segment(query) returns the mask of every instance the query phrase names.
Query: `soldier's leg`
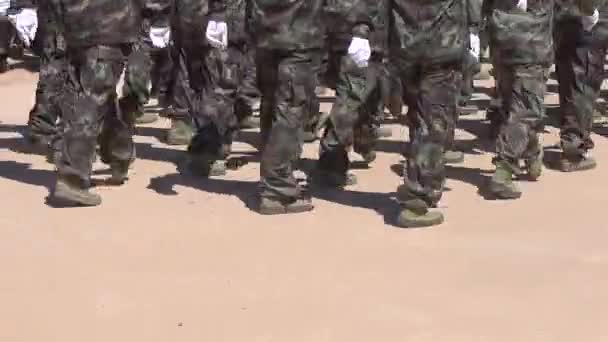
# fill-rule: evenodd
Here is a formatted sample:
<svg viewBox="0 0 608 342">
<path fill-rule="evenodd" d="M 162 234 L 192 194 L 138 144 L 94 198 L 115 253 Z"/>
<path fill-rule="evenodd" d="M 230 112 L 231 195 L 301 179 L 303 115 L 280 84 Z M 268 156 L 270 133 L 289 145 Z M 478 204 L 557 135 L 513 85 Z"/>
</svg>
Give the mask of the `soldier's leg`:
<svg viewBox="0 0 608 342">
<path fill-rule="evenodd" d="M 590 135 L 593 123 L 594 104 L 598 97 L 603 78 L 604 62 L 606 52 L 604 48 L 591 46 L 582 41 L 582 33 L 580 28 L 565 27 L 558 30 L 560 36 L 556 54 L 556 70 L 558 78 L 561 110 L 561 145 L 563 151 L 559 166 L 562 171 L 566 172 L 586 170 L 595 168 L 596 162 L 587 152 L 595 147 Z"/>
<path fill-rule="evenodd" d="M 189 74 L 191 81 L 198 77 L 201 82 L 194 87 L 200 94 L 200 100 L 193 109 L 196 132 L 188 148 L 191 158 L 191 166 L 196 173 L 205 176 L 218 176 L 226 174 L 226 160 L 230 153 L 233 136 L 237 128 L 237 119 L 234 111 L 235 105 L 236 93 L 241 77 L 239 70 L 242 58 L 241 52 L 233 46 L 229 46 L 226 50 L 208 48 L 188 49 L 189 60 L 198 59 L 200 63 L 193 62 L 189 63 Z M 197 72 L 202 72 L 202 75 L 193 75 Z M 198 64 L 203 68 L 197 68 Z"/>
<path fill-rule="evenodd" d="M 35 104 L 30 112 L 28 124 L 29 132 L 29 138 L 32 142 L 46 145 L 56 138 L 58 132 L 57 125 L 57 121 L 61 115 L 60 101 L 67 75 L 66 69 L 67 65 L 65 50 L 66 48 L 61 35 L 51 29 L 47 30 L 40 30 L 35 42 L 36 49 L 40 57 L 40 67 L 39 78 L 37 86 Z"/>
<path fill-rule="evenodd" d="M 312 55 L 313 61 L 310 71 L 314 76 L 314 82 L 309 83 L 307 91 L 309 95 L 308 94 L 307 116 L 307 120 L 303 129 L 303 138 L 305 142 L 312 142 L 318 139 L 318 133 L 316 129 L 318 125 L 321 116 L 320 109 L 320 100 L 317 95 L 315 90 L 321 76 L 322 63 L 320 54 Z"/>
<path fill-rule="evenodd" d="M 122 95 L 120 102 L 122 107 L 126 114 L 132 116 L 136 122 L 142 124 L 154 122 L 157 118 L 157 114 L 145 114 L 144 107 L 148 102 L 151 96 L 152 72 L 151 44 L 141 37 L 139 41 L 133 45 L 132 51 L 128 58 L 124 75 L 124 81 Z"/>
<path fill-rule="evenodd" d="M 103 122 L 105 116 L 116 108 L 116 87 L 124 65 L 124 55 L 121 47 L 111 46 L 97 46 L 68 52 L 69 64 L 69 80 L 65 88 L 66 93 L 63 99 L 62 106 L 63 131 L 62 152 L 57 164 L 58 178 L 52 199 L 63 205 L 78 206 L 93 206 L 101 204 L 101 198 L 97 195 L 89 192 L 91 171 L 97 144 L 100 122 Z M 124 159 L 128 156 L 112 153 L 112 159 Z"/>
<path fill-rule="evenodd" d="M 125 83 L 123 96 L 118 101 L 118 106 L 112 106 L 106 116 L 99 140 L 101 161 L 110 165 L 112 170 L 112 181 L 118 184 L 126 182 L 129 165 L 135 160 L 135 149 L 133 140 L 134 126 L 138 119 L 142 116 L 144 104 L 148 101 L 150 94 L 150 80 L 151 60 L 146 52 L 136 47 L 124 47 L 123 52 L 127 57 L 125 73 Z"/>
<path fill-rule="evenodd" d="M 490 121 L 488 138 L 495 140 L 498 136 L 501 123 L 501 118 L 505 116 L 501 113 L 503 110 L 502 96 L 500 91 L 501 85 L 501 76 L 503 68 L 498 48 L 490 46 L 491 54 L 491 60 L 493 68 L 493 76 L 495 81 L 494 92 L 489 107 L 486 112 L 486 119 Z"/>
<path fill-rule="evenodd" d="M 520 65 L 504 68 L 501 77 L 504 81 L 501 87 L 505 117 L 501 119 L 502 123 L 496 145 L 497 155 L 494 161 L 496 171 L 490 183 L 490 192 L 501 199 L 513 199 L 521 197 L 521 192 L 513 182 L 513 176 L 524 173 L 520 168 L 520 161 L 525 160 L 530 178 L 535 180 L 539 177 L 542 170 L 542 147 L 540 143 L 539 132 L 543 129 L 544 96 L 546 87 L 544 81 L 544 65 Z"/>
<path fill-rule="evenodd" d="M 4 72 L 8 71 L 8 57 L 10 44 L 11 34 L 11 25 L 9 21 L 7 16 L 0 14 L 0 73 L 4 73 Z"/>
<path fill-rule="evenodd" d="M 382 94 L 382 80 L 386 74 L 386 69 L 384 63 L 380 60 L 374 60 L 373 56 L 369 68 L 365 69 L 366 86 L 360 90 L 364 92 L 356 97 L 364 98 L 358 110 L 358 119 L 354 128 L 354 151 L 362 156 L 366 163 L 372 163 L 376 158 L 376 146 L 379 139 L 390 137 L 392 133 L 389 127 L 382 127 L 382 123 L 384 116 L 384 104 Z"/>
<path fill-rule="evenodd" d="M 274 85 L 274 119 L 269 123 L 263 121 L 262 126 L 264 130 L 263 139 L 266 141 L 262 156 L 261 167 L 261 190 L 259 208 L 261 214 L 277 214 L 309 211 L 313 209 L 312 201 L 304 192 L 294 175 L 294 164 L 299 160 L 302 149 L 301 133 L 307 118 L 307 113 L 306 109 L 310 100 L 309 90 L 314 86 L 316 76 L 310 72 L 316 62 L 316 55 L 318 51 L 283 51 L 273 54 L 279 63 L 270 63 L 278 66 L 276 81 Z M 262 91 L 264 95 L 268 93 L 272 84 L 264 84 L 266 80 L 261 81 L 263 87 Z M 262 56 L 258 56 L 258 69 L 262 64 L 267 63 Z"/>
<path fill-rule="evenodd" d="M 417 70 L 405 64 L 399 67 L 406 93 L 406 101 L 410 109 L 411 127 L 415 132 L 411 141 L 411 150 L 406 163 L 406 170 L 404 178 L 404 184 L 398 189 L 398 198 L 402 206 L 402 210 L 398 219 L 398 225 L 405 227 L 420 227 L 436 225 L 443 222 L 443 215 L 438 212 L 430 212 L 429 208 L 435 207 L 441 198 L 445 179 L 444 150 L 447 138 L 449 124 L 456 110 L 457 84 L 457 65 L 443 65 L 430 68 Z M 415 92 L 407 91 L 413 87 L 417 88 Z"/>
<path fill-rule="evenodd" d="M 257 85 L 257 73 L 255 59 L 255 50 L 248 45 L 243 45 L 242 50 L 243 59 L 240 69 L 243 76 L 237 91 L 237 97 L 235 105 L 235 111 L 241 127 L 244 128 L 255 128 L 259 127 L 259 120 L 253 118 L 253 113 L 259 109 L 260 92 Z"/>
<path fill-rule="evenodd" d="M 403 109 L 403 92 L 400 79 L 395 74 L 391 69 L 390 71 L 390 65 L 384 64 L 385 71 L 382 76 L 381 81 L 381 92 L 384 104 L 386 108 L 388 108 L 390 114 L 395 118 L 401 117 Z"/>
<path fill-rule="evenodd" d="M 318 166 L 320 176 L 327 185 L 334 186 L 346 186 L 354 183 L 354 178 L 348 176 L 349 162 L 348 151 L 354 144 L 354 128 L 359 118 L 359 111 L 368 96 L 368 82 L 374 81 L 369 76 L 370 68 L 359 68 L 350 57 L 342 55 L 341 64 L 337 71 L 336 92 L 336 98 L 329 116 L 324 135 L 320 144 L 320 154 Z"/>
<path fill-rule="evenodd" d="M 173 107 L 171 115 L 171 128 L 167 131 L 166 142 L 170 145 L 188 145 L 192 139 L 193 133 L 192 115 L 190 111 L 191 104 L 194 100 L 194 92 L 190 85 L 186 63 L 185 51 L 181 47 L 176 46 L 171 47 L 173 62 L 173 82 L 171 103 Z"/>
</svg>

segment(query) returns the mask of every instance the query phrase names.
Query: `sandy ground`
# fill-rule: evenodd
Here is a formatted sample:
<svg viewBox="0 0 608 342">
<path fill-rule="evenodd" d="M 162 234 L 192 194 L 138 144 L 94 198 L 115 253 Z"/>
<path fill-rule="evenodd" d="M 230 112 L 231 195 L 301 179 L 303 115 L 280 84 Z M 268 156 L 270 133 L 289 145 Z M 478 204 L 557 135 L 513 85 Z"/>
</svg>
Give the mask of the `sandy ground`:
<svg viewBox="0 0 608 342">
<path fill-rule="evenodd" d="M 608 231 L 605 169 L 608 164 L 608 139 L 608 129 L 598 130 L 596 155 L 601 167 L 585 174 L 562 174 L 548 169 L 539 183 L 522 183 L 524 198 L 510 202 L 486 201 L 478 192 L 491 173 L 491 144 L 475 137 L 483 133 L 482 114 L 464 119 L 457 137 L 468 148 L 466 164 L 451 167 L 442 209 L 448 218 L 444 225 L 431 229 L 407 230 L 391 226 L 397 207 L 392 198 L 400 179 L 390 168 L 399 162 L 400 138 L 406 136 L 406 129 L 393 125 L 394 139 L 381 141 L 379 158 L 372 168 L 355 170 L 361 184 L 347 191 L 315 191 L 315 212 L 293 216 L 263 217 L 251 212 L 244 204 L 257 188 L 258 164 L 254 147 L 257 136 L 252 132 L 243 133 L 235 149 L 251 161 L 245 167 L 221 179 L 203 180 L 178 174 L 175 164 L 183 154 L 158 141 L 169 124 L 166 120 L 139 129 L 137 139 L 138 157 L 130 182 L 122 188 L 98 187 L 105 201 L 101 207 L 82 209 L 52 209 L 44 202 L 54 178 L 53 169 L 42 156 L 28 154 L 20 135 L 33 99 L 36 75 L 18 69 L 0 77 L 0 193 L 0 342 L 61 341 L 301 341 L 305 342 L 340 341 L 608 341 Z M 550 127 L 544 138 L 547 147 L 557 142 L 556 129 Z M 308 145 L 304 157 L 315 159 L 317 145 Z"/>
</svg>

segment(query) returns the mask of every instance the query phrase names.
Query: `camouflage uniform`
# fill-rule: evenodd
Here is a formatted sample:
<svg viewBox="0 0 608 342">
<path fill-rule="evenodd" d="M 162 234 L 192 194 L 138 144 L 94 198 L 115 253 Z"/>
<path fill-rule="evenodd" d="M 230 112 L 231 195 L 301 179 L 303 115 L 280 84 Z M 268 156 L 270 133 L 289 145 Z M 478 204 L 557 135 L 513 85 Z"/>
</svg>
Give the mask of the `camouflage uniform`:
<svg viewBox="0 0 608 342">
<path fill-rule="evenodd" d="M 39 25 L 33 45 L 33 50 L 40 58 L 40 66 L 39 79 L 37 84 L 35 105 L 30 112 L 28 124 L 30 139 L 46 144 L 57 139 L 57 122 L 61 114 L 60 101 L 66 77 L 66 44 L 57 22 L 53 15 L 50 7 L 51 3 L 47 1 L 36 1 L 22 0 L 13 2 L 11 10 L 18 11 L 25 8 L 37 8 Z"/>
<path fill-rule="evenodd" d="M 320 147 L 319 169 L 326 176 L 331 176 L 338 185 L 345 185 L 349 166 L 348 149 L 354 146 L 355 150 L 371 161 L 377 136 L 376 131 L 380 124 L 380 114 L 384 108 L 384 100 L 382 92 L 383 82 L 389 79 L 388 71 L 385 62 L 387 47 L 388 2 L 374 0 L 367 3 L 350 2 L 350 6 L 367 6 L 373 31 L 367 33 L 365 24 L 356 26 L 361 19 L 344 16 L 341 21 L 337 20 L 342 13 L 361 11 L 357 8 L 327 8 L 327 17 L 332 20 L 332 25 L 328 25 L 329 35 L 328 43 L 329 51 L 329 60 L 328 79 L 333 80 L 336 96 Z M 354 33 L 365 36 L 369 36 L 372 52 L 368 67 L 361 68 L 346 54 Z"/>
<path fill-rule="evenodd" d="M 480 61 L 475 59 L 471 54 L 467 54 L 463 63 L 462 76 L 462 83 L 460 95 L 459 105 L 464 106 L 473 94 L 474 90 L 473 78 L 480 68 Z M 482 9 L 481 9 L 483 0 L 467 0 L 467 14 L 470 33 L 478 35 L 481 33 Z"/>
<path fill-rule="evenodd" d="M 489 20 L 492 49 L 500 56 L 501 68 L 497 86 L 502 102 L 501 118 L 499 120 L 501 124 L 497 140 L 497 155 L 494 162 L 497 166 L 497 172 L 494 179 L 503 171 L 506 178 L 498 183 L 511 187 L 511 174 L 521 173 L 519 163 L 523 158 L 529 166 L 542 159 L 542 147 L 539 140 L 539 131 L 543 129 L 544 99 L 546 87 L 546 71 L 553 59 L 552 23 L 554 2 L 550 0 L 529 0 L 527 11 L 523 12 L 516 7 L 517 1 L 495 1 L 490 5 L 491 15 Z M 510 198 L 520 196 L 519 190 L 510 189 L 508 195 L 502 194 L 498 196 Z M 499 194 L 505 191 L 495 191 Z"/>
<path fill-rule="evenodd" d="M 262 138 L 264 146 L 261 167 L 261 204 L 265 201 L 280 203 L 286 207 L 306 197 L 293 174 L 295 162 L 299 159 L 302 148 L 302 135 L 311 101 L 311 91 L 316 85 L 318 75 L 314 73 L 320 66 L 320 52 L 325 34 L 323 12 L 325 8 L 352 8 L 349 1 L 301 0 L 282 2 L 263 0 L 250 0 L 252 12 L 251 25 L 252 36 L 256 40 L 258 65 L 258 81 L 262 96 L 261 118 Z M 308 210 L 313 208 L 309 205 L 303 205 Z M 355 11 L 349 14 L 356 17 Z"/>
<path fill-rule="evenodd" d="M 132 46 L 131 52 L 128 57 L 125 70 L 125 81 L 123 87 L 123 96 L 120 101 L 123 110 L 131 116 L 136 118 L 141 117 L 144 113 L 144 106 L 148 103 L 152 93 L 152 87 L 164 77 L 166 79 L 171 70 L 171 66 L 163 65 L 168 63 L 168 49 L 158 49 L 153 46 L 150 37 L 150 29 L 153 27 L 168 27 L 171 8 L 166 5 L 170 2 L 166 0 L 147 0 L 141 14 L 142 22 L 137 40 Z M 165 87 L 164 91 L 165 95 L 168 91 Z"/>
<path fill-rule="evenodd" d="M 134 118 L 127 115 L 128 111 L 120 107 L 132 107 L 127 102 L 117 106 L 116 86 L 125 65 L 125 61 L 133 53 L 133 44 L 137 42 L 142 22 L 141 14 L 143 10 L 141 1 L 132 0 L 85 0 L 50 0 L 52 9 L 63 30 L 67 46 L 68 70 L 68 79 L 62 98 L 62 112 L 64 125 L 62 134 L 61 155 L 57 163 L 58 180 L 53 197 L 61 201 L 67 201 L 69 205 L 97 205 L 102 201 L 98 196 L 88 193 L 91 172 L 98 139 L 101 146 L 100 154 L 103 161 L 111 166 L 114 180 L 121 182 L 126 178 L 128 166 L 134 157 L 134 146 L 132 138 Z M 170 7 L 169 3 L 158 3 L 147 2 L 158 15 L 158 20 L 163 22 L 162 14 L 167 12 Z"/>
<path fill-rule="evenodd" d="M 296 202 L 305 195 L 293 174 L 294 164 L 300 157 L 302 146 L 302 134 L 309 110 L 310 90 L 315 87 L 316 77 L 314 71 L 323 39 L 324 33 L 321 13 L 324 0 L 296 0 L 280 5 L 275 1 L 249 0 L 251 12 L 249 27 L 257 49 L 256 60 L 258 75 L 258 86 L 262 94 L 261 113 L 262 156 L 261 167 L 261 201 L 267 199 L 285 203 Z"/>
<path fill-rule="evenodd" d="M 403 207 L 398 224 L 405 227 L 435 225 L 443 221 L 441 214 L 428 212 L 429 207 L 435 207 L 441 198 L 445 176 L 444 151 L 450 137 L 450 129 L 454 125 L 458 88 L 458 75 L 464 56 L 467 52 L 468 30 L 465 0 L 442 0 L 428 1 L 396 0 L 391 2 L 391 25 L 389 47 L 391 61 L 401 78 L 409 111 L 411 149 L 406 164 L 404 183 L 399 189 L 398 196 Z"/>
<path fill-rule="evenodd" d="M 10 43 L 12 32 L 12 27 L 9 21 L 7 16 L 1 13 L 0 14 L 0 73 L 4 72 L 8 70 L 8 62 L 7 60 L 9 52 Z"/>
<path fill-rule="evenodd" d="M 180 63 L 187 72 L 188 86 L 181 84 L 177 101 L 187 101 L 187 112 L 181 115 L 193 115 L 196 131 L 188 149 L 195 162 L 194 166 L 205 175 L 217 175 L 225 172 L 224 160 L 228 157 L 238 121 L 235 110 L 239 87 L 245 73 L 248 37 L 245 31 L 245 0 L 210 1 L 192 0 L 177 0 L 173 29 L 175 43 L 180 55 Z M 228 45 L 226 49 L 213 48 L 207 41 L 204 35 L 207 22 L 213 20 L 226 22 L 228 26 Z"/>
<path fill-rule="evenodd" d="M 570 0 L 559 0 L 557 9 L 555 29 L 556 45 L 556 71 L 558 78 L 561 109 L 561 143 L 565 159 L 576 159 L 580 158 L 593 148 L 594 144 L 590 136 L 593 123 L 593 117 L 594 105 L 598 97 L 604 74 L 604 61 L 608 39 L 608 1 L 599 1 L 600 22 L 589 32 L 584 31 L 581 24 L 581 14 L 576 7 L 576 1 Z"/>
</svg>

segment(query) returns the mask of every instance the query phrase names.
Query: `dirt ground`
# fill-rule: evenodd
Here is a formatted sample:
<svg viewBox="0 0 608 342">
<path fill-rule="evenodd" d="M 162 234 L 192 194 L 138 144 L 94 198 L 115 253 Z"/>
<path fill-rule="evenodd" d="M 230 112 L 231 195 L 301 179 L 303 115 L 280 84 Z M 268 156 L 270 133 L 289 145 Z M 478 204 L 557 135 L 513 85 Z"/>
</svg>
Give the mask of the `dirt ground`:
<svg viewBox="0 0 608 342">
<path fill-rule="evenodd" d="M 166 119 L 138 129 L 137 143 L 138 158 L 129 183 L 121 188 L 98 187 L 104 201 L 101 207 L 81 209 L 52 209 L 44 202 L 54 178 L 53 168 L 42 156 L 29 154 L 21 135 L 33 100 L 36 75 L 18 68 L 0 77 L 0 193 L 0 342 L 61 341 L 236 341 L 318 342 L 391 341 L 608 341 L 608 240 L 607 205 L 608 129 L 599 129 L 594 137 L 599 169 L 585 173 L 567 175 L 548 169 L 539 183 L 520 183 L 525 193 L 521 200 L 508 202 L 486 201 L 479 192 L 492 170 L 491 144 L 483 139 L 482 113 L 462 120 L 457 137 L 467 149 L 466 163 L 450 168 L 446 194 L 440 208 L 446 215 L 446 224 L 430 229 L 408 230 L 391 226 L 397 211 L 393 196 L 400 179 L 390 168 L 399 162 L 405 128 L 393 124 L 394 137 L 380 143 L 381 154 L 372 169 L 358 169 L 359 185 L 347 191 L 315 191 L 315 212 L 293 216 L 265 217 L 253 213 L 244 204 L 255 191 L 259 165 L 255 153 L 256 133 L 242 133 L 235 150 L 251 162 L 225 177 L 207 181 L 179 174 L 175 164 L 183 157 L 182 150 L 168 147 L 158 140 L 170 124 Z M 543 139 L 546 147 L 557 143 L 556 129 L 550 126 Z M 307 145 L 304 157 L 316 159 L 317 145 Z M 105 178 L 103 165 L 96 165 L 97 178 Z M 478 103 L 487 103 L 487 97 L 478 94 Z M 555 95 L 548 96 L 549 103 L 555 104 Z"/>
</svg>

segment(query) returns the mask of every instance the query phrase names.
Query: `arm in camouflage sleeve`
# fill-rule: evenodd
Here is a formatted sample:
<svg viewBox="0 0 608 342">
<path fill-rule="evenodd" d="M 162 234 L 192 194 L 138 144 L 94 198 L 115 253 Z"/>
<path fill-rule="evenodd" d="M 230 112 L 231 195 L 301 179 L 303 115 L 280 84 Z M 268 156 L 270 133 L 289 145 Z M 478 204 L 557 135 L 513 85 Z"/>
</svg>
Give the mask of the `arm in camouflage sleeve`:
<svg viewBox="0 0 608 342">
<path fill-rule="evenodd" d="M 582 13 L 583 14 L 587 16 L 591 16 L 598 7 L 597 0 L 577 0 L 577 4 Z"/>
<path fill-rule="evenodd" d="M 381 18 L 382 13 L 380 9 L 384 7 L 385 8 L 387 0 L 336 0 L 345 3 L 336 7 L 341 8 L 351 8 L 351 10 L 340 14 L 345 17 L 346 21 L 352 25 L 352 32 L 354 37 L 369 39 L 370 33 Z"/>
<path fill-rule="evenodd" d="M 10 3 L 10 11 L 15 12 L 17 12 L 25 8 L 36 8 L 36 1 L 34 0 L 11 0 Z"/>
<path fill-rule="evenodd" d="M 226 22 L 226 11 L 228 3 L 229 0 L 209 0 L 209 14 L 210 20 L 212 20 L 218 22 Z"/>
<path fill-rule="evenodd" d="M 478 28 L 481 26 L 482 18 L 482 6 L 483 0 L 467 0 L 467 12 L 469 24 L 472 28 Z"/>
<path fill-rule="evenodd" d="M 146 0 L 144 3 L 144 10 L 143 8 L 144 17 L 150 21 L 150 25 L 154 27 L 168 27 L 169 25 L 171 10 L 173 6 L 174 0 Z"/>
</svg>

